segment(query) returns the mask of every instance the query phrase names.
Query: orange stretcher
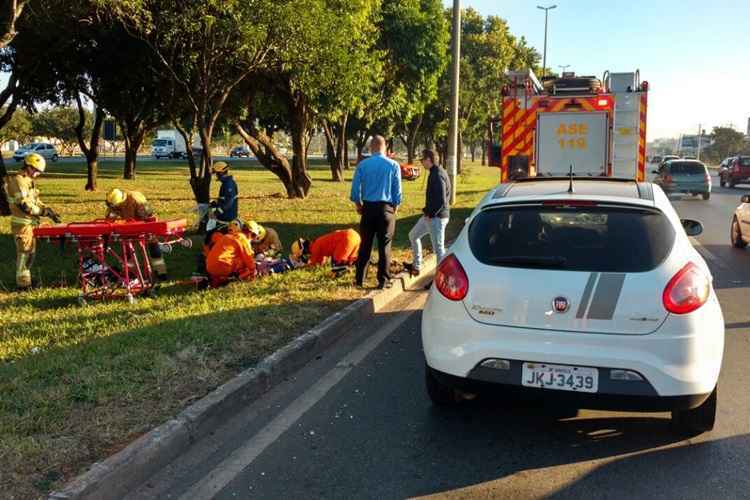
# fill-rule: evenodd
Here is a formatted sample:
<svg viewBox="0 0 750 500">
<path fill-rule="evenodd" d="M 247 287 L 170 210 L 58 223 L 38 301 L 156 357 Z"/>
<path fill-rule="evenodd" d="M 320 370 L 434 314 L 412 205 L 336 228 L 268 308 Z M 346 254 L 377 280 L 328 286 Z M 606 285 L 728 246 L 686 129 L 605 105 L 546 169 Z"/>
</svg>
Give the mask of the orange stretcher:
<svg viewBox="0 0 750 500">
<path fill-rule="evenodd" d="M 147 294 L 155 295 L 155 283 L 149 259 L 148 246 L 157 244 L 168 253 L 174 243 L 190 248 L 192 241 L 182 238 L 188 222 L 184 219 L 160 221 L 155 219 L 143 221 L 124 221 L 96 220 L 91 222 L 50 225 L 42 225 L 33 229 L 36 238 L 51 241 L 70 241 L 76 245 L 79 268 L 78 280 L 81 289 L 78 301 L 84 306 L 88 300 L 102 300 L 125 299 L 132 303 L 136 296 Z"/>
</svg>

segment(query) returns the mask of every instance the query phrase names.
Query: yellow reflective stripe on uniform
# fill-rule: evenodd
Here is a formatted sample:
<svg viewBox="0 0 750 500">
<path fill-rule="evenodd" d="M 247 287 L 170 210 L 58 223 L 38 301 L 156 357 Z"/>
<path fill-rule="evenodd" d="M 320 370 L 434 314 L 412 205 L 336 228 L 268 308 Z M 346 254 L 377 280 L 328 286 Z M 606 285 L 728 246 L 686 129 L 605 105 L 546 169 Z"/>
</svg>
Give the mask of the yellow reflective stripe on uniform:
<svg viewBox="0 0 750 500">
<path fill-rule="evenodd" d="M 16 216 L 11 216 L 10 220 L 12 224 L 29 225 L 34 225 L 38 224 L 38 221 L 34 218 L 30 217 L 24 218 Z"/>
</svg>

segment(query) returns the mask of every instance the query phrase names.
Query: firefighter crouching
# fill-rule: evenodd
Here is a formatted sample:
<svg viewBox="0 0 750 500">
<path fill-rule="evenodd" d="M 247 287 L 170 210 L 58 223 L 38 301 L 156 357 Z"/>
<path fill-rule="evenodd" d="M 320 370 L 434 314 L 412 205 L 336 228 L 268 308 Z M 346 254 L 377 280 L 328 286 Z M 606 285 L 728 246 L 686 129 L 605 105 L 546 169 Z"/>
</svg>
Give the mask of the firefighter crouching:
<svg viewBox="0 0 750 500">
<path fill-rule="evenodd" d="M 209 276 L 211 287 L 217 287 L 227 282 L 232 278 L 237 278 L 243 281 L 249 281 L 254 279 L 256 274 L 256 265 L 253 252 L 249 238 L 242 232 L 243 224 L 240 220 L 231 221 L 227 228 L 227 234 L 216 233 L 212 234 L 212 243 L 206 257 L 206 269 Z"/>
<path fill-rule="evenodd" d="M 142 193 L 135 191 L 125 191 L 115 188 L 110 191 L 106 197 L 107 210 L 105 216 L 106 219 L 133 220 L 143 221 L 154 217 L 154 213 L 147 200 Z M 149 242 L 148 247 L 150 264 L 159 279 L 163 281 L 167 279 L 167 269 L 158 240 L 154 239 Z"/>
<path fill-rule="evenodd" d="M 283 247 L 277 232 L 272 228 L 263 226 L 254 221 L 250 221 L 247 225 L 248 230 L 250 234 L 252 246 L 255 254 L 267 257 L 275 257 L 280 253 Z"/>
<path fill-rule="evenodd" d="M 361 238 L 357 231 L 351 229 L 334 231 L 318 238 L 311 242 L 301 238 L 293 243 L 291 249 L 292 258 L 296 265 L 304 264 L 314 266 L 323 264 L 327 258 L 330 258 L 333 272 L 337 277 L 342 275 L 346 272 L 347 268 L 356 262 L 361 242 Z"/>
<path fill-rule="evenodd" d="M 36 247 L 33 228 L 38 225 L 40 217 L 48 217 L 56 223 L 62 221 L 56 212 L 41 202 L 35 181 L 46 169 L 46 162 L 42 156 L 34 152 L 25 157 L 23 169 L 12 175 L 7 177 L 6 188 L 11 210 L 11 230 L 16 246 L 16 283 L 18 291 L 28 289 L 32 286 L 31 271 L 30 271 L 34 258 Z"/>
</svg>

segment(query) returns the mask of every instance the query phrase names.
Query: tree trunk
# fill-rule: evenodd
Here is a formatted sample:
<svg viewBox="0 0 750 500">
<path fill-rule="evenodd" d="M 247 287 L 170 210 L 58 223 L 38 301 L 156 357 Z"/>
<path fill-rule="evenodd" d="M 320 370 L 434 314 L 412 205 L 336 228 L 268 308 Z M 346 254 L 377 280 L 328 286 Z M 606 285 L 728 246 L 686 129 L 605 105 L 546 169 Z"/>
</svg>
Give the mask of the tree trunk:
<svg viewBox="0 0 750 500">
<path fill-rule="evenodd" d="M 125 160 L 123 174 L 123 179 L 131 180 L 135 179 L 135 175 L 137 159 L 137 154 L 142 144 L 145 134 L 145 129 L 136 124 L 134 132 L 132 127 L 122 127 L 126 132 L 124 139 L 125 145 Z"/>
<path fill-rule="evenodd" d="M 462 135 L 459 129 L 458 136 L 457 144 L 456 159 L 456 165 L 457 171 L 456 169 L 457 174 L 462 174 L 463 152 L 463 148 Z"/>
<path fill-rule="evenodd" d="M 9 202 L 7 198 L 7 194 L 5 188 L 0 188 L 0 216 L 6 216 L 10 215 L 10 209 Z M 3 183 L 5 178 L 8 174 L 1 153 L 0 155 L 0 183 Z"/>
<path fill-rule="evenodd" d="M 477 145 L 473 144 L 469 147 L 471 147 L 471 161 L 474 162 L 475 162 L 475 158 L 476 146 Z"/>
<path fill-rule="evenodd" d="M 328 158 L 332 174 L 332 180 L 335 182 L 343 182 L 343 171 L 346 165 L 346 127 L 347 117 L 345 114 L 339 123 L 332 125 L 325 120 L 323 124 L 323 129 L 326 139 L 326 143 L 328 154 Z"/>
<path fill-rule="evenodd" d="M 105 115 L 104 110 L 100 107 L 95 107 L 95 113 L 94 122 L 89 143 L 87 145 L 84 137 L 85 115 L 83 104 L 80 96 L 77 92 L 76 98 L 79 114 L 79 120 L 75 130 L 79 145 L 86 158 L 87 164 L 87 182 L 85 188 L 88 191 L 95 191 L 97 188 L 98 164 L 98 148 L 101 130 Z"/>
<path fill-rule="evenodd" d="M 423 115 L 421 114 L 412 121 L 409 126 L 406 144 L 407 150 L 407 161 L 409 164 L 413 164 L 416 157 L 417 141 L 419 133 L 423 120 Z"/>
<path fill-rule="evenodd" d="M 243 126 L 240 122 L 236 122 L 235 126 L 239 134 L 261 164 L 279 178 L 283 185 L 287 193 L 287 198 L 297 198 L 296 190 L 292 180 L 292 170 L 288 160 L 284 155 L 280 153 L 273 143 L 272 139 L 269 135 L 258 129 L 251 122 Z"/>
<path fill-rule="evenodd" d="M 481 165 L 486 167 L 487 163 L 487 144 L 484 140 L 481 145 L 482 155 Z"/>
<path fill-rule="evenodd" d="M 291 132 L 293 153 L 292 164 L 292 178 L 296 197 L 304 198 L 308 195 L 312 182 L 307 171 L 307 143 L 309 127 L 308 110 L 304 97 L 298 95 L 296 96 L 290 96 L 290 110 Z"/>
</svg>

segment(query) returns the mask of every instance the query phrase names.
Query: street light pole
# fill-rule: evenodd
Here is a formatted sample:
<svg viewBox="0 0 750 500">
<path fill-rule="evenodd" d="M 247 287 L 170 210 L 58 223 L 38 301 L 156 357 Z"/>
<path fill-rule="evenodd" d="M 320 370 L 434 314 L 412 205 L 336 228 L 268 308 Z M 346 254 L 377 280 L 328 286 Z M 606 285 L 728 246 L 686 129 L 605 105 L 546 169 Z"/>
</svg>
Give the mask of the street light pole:
<svg viewBox="0 0 750 500">
<path fill-rule="evenodd" d="M 569 64 L 565 65 L 558 65 L 558 66 L 562 71 L 563 74 L 571 65 Z"/>
<path fill-rule="evenodd" d="M 452 39 L 451 93 L 450 110 L 450 116 L 448 140 L 448 147 L 447 168 L 449 175 L 451 186 L 451 204 L 455 204 L 456 200 L 457 186 L 457 161 L 458 139 L 458 118 L 459 94 L 461 29 L 461 13 L 460 0 L 453 0 Z"/>
<path fill-rule="evenodd" d="M 541 6 L 537 6 L 538 9 L 545 11 L 545 28 L 544 41 L 543 64 L 542 77 L 546 76 L 546 67 L 547 45 L 548 19 L 548 11 L 554 9 L 558 6 L 552 4 L 552 6 L 546 7 Z"/>
</svg>

